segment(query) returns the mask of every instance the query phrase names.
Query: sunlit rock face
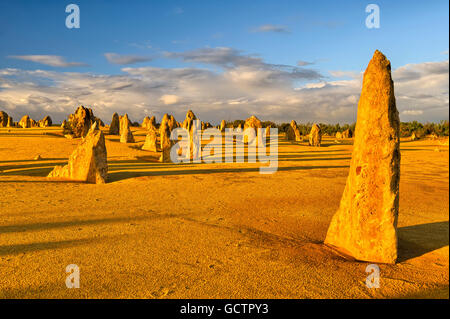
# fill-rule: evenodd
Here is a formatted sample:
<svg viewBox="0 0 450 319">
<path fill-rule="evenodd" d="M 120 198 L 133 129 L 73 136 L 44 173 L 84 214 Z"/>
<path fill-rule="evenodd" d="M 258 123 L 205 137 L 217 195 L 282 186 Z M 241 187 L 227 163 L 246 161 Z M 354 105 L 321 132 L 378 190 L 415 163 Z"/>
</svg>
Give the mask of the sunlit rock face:
<svg viewBox="0 0 450 319">
<path fill-rule="evenodd" d="M 133 143 L 135 142 L 134 137 L 131 131 L 130 126 L 130 122 L 126 113 L 120 120 L 120 142 L 123 143 Z"/>
<path fill-rule="evenodd" d="M 334 247 L 358 260 L 383 263 L 395 263 L 397 259 L 397 223 L 399 207 L 400 151 L 399 146 L 399 116 L 396 106 L 390 63 L 381 52 L 376 51 L 364 74 L 363 86 L 359 102 L 354 144 L 349 174 L 344 192 L 339 207 L 330 224 L 326 238 L 325 243 Z"/>
<path fill-rule="evenodd" d="M 107 179 L 108 166 L 107 165 L 107 153 L 105 143 L 105 139 L 102 131 L 97 128 L 97 123 L 94 123 L 85 138 L 83 138 L 81 142 L 69 158 L 68 164 L 64 166 L 56 166 L 48 176 L 49 178 L 62 179 L 98 184 L 106 183 Z"/>
<path fill-rule="evenodd" d="M 322 134 L 320 126 L 316 124 L 313 124 L 309 136 L 309 145 L 311 146 L 315 146 L 317 147 L 321 145 Z"/>
<path fill-rule="evenodd" d="M 148 130 L 144 144 L 142 147 L 142 150 L 144 150 L 156 152 L 157 150 L 157 137 L 156 130 L 152 128 Z"/>
</svg>

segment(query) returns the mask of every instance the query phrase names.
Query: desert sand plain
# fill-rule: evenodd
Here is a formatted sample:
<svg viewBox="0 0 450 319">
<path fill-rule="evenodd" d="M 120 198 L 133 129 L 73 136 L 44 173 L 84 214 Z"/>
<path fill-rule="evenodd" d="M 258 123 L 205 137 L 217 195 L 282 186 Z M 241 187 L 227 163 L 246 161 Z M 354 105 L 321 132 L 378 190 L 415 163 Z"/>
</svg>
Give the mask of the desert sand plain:
<svg viewBox="0 0 450 319">
<path fill-rule="evenodd" d="M 63 138 L 60 127 L 45 128 L 0 128 L 0 298 L 449 298 L 449 148 L 435 140 L 401 141 L 401 167 L 399 229 L 399 259 L 396 265 L 379 265 L 381 270 L 380 289 L 368 289 L 365 284 L 367 263 L 347 260 L 322 244 L 332 217 L 338 208 L 347 178 L 352 148 L 352 138 L 334 144 L 334 138 L 324 138 L 320 148 L 309 147 L 306 143 L 289 142 L 279 135 L 279 169 L 274 175 L 259 174 L 261 163 L 225 164 L 175 164 L 158 162 L 158 154 L 138 149 L 144 142 L 146 132 L 141 128 L 132 128 L 137 143 L 125 144 L 119 142 L 119 136 L 105 135 L 108 155 L 109 179 L 107 184 L 88 184 L 71 182 L 51 181 L 45 178 L 55 165 L 65 164 L 80 140 Z M 76 263 L 80 268 L 80 289 L 67 289 L 65 267 Z"/>
</svg>

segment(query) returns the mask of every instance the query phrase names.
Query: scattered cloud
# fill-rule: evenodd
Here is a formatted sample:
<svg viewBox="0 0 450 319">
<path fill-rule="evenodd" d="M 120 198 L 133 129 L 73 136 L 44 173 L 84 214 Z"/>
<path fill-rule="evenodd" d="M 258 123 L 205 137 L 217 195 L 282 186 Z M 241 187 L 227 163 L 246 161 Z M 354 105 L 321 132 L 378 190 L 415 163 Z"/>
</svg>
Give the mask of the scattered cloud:
<svg viewBox="0 0 450 319">
<path fill-rule="evenodd" d="M 15 118 L 28 114 L 37 120 L 50 113 L 55 122 L 61 121 L 80 104 L 92 107 L 96 115 L 108 122 L 114 112 L 127 113 L 134 120 L 140 121 L 145 116 L 154 114 L 159 121 L 164 113 L 171 113 L 179 120 L 183 119 L 187 110 L 192 109 L 201 120 L 217 123 L 221 120 L 243 119 L 253 114 L 264 120 L 288 122 L 293 119 L 303 123 L 307 122 L 348 123 L 355 121 L 362 80 L 362 72 L 332 71 L 332 77 L 325 77 L 316 71 L 303 67 L 272 64 L 255 55 L 249 55 L 231 48 L 205 48 L 186 52 L 166 53 L 166 57 L 180 59 L 187 63 L 206 65 L 207 68 L 197 65 L 182 68 L 140 67 L 123 67 L 121 73 L 114 75 L 5 68 L 0 70 L 0 108 Z M 449 117 L 449 99 L 448 60 L 405 65 L 393 70 L 397 105 L 402 120 L 438 121 Z"/>
<path fill-rule="evenodd" d="M 162 95 L 160 99 L 165 105 L 169 105 L 177 103 L 179 101 L 179 97 L 175 95 Z"/>
<path fill-rule="evenodd" d="M 304 67 L 302 66 L 307 66 L 315 64 L 314 62 L 309 62 L 300 60 L 297 62 L 297 66 Z"/>
<path fill-rule="evenodd" d="M 436 62 L 427 62 L 419 64 L 408 64 L 399 68 L 395 70 L 396 80 L 401 82 L 406 81 L 410 81 L 414 80 L 421 79 L 429 75 L 438 75 L 436 74 L 444 75 L 448 75 L 449 71 L 449 65 L 448 61 Z"/>
<path fill-rule="evenodd" d="M 243 80 L 256 81 L 259 79 L 261 84 L 270 82 L 273 83 L 278 82 L 286 84 L 285 81 L 300 80 L 310 80 L 322 78 L 322 75 L 315 70 L 286 65 L 276 64 L 271 64 L 266 62 L 260 57 L 256 55 L 245 55 L 242 51 L 227 47 L 219 47 L 215 48 L 204 48 L 180 53 L 166 52 L 165 56 L 168 58 L 174 58 L 181 59 L 185 62 L 213 65 L 228 70 L 226 74 L 232 78 L 237 79 L 238 77 Z"/>
<path fill-rule="evenodd" d="M 252 29 L 251 31 L 254 32 L 266 33 L 270 32 L 279 33 L 291 33 L 291 32 L 287 26 L 279 25 L 267 24 L 263 24 L 265 25 L 262 25 Z"/>
<path fill-rule="evenodd" d="M 124 65 L 128 65 L 143 62 L 151 61 L 152 59 L 151 57 L 132 55 L 122 55 L 114 53 L 105 53 L 104 55 L 105 57 L 108 61 L 109 62 L 113 64 Z"/>
<path fill-rule="evenodd" d="M 402 111 L 402 114 L 407 115 L 414 115 L 412 116 L 422 115 L 423 113 L 423 111 L 421 110 L 406 110 Z"/>
<path fill-rule="evenodd" d="M 329 72 L 332 77 L 339 78 L 352 78 L 354 79 L 362 77 L 362 72 L 346 71 L 340 70 L 336 70 L 338 71 L 329 71 Z"/>
<path fill-rule="evenodd" d="M 46 65 L 54 67 L 72 67 L 87 66 L 87 64 L 78 62 L 67 62 L 63 57 L 54 55 L 13 55 L 8 57 L 10 58 L 22 60 L 29 61 Z"/>
</svg>

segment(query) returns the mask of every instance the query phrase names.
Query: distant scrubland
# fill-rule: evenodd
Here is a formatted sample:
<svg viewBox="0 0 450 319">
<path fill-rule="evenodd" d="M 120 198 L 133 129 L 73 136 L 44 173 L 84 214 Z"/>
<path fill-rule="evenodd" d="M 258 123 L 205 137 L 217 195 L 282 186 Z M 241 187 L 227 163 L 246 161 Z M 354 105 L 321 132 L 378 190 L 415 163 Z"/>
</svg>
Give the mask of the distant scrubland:
<svg viewBox="0 0 450 319">
<path fill-rule="evenodd" d="M 438 123 L 421 123 L 416 121 L 410 122 L 401 122 L 400 133 L 402 137 L 409 137 L 414 132 L 419 137 L 434 134 L 438 136 L 449 136 L 449 120 L 443 120 Z M 337 132 L 342 132 L 349 129 L 354 133 L 356 123 L 350 124 L 331 124 L 319 123 L 323 134 L 326 134 L 334 136 Z M 278 128 L 280 132 L 285 132 L 291 123 L 285 123 L 277 124 L 270 121 L 266 121 L 262 123 L 263 127 L 269 126 Z M 303 135 L 308 135 L 313 124 L 309 122 L 305 124 L 298 124 L 299 131 Z M 234 120 L 236 121 L 226 122 L 227 126 L 232 125 L 235 127 L 239 124 L 244 124 L 245 120 Z"/>
</svg>

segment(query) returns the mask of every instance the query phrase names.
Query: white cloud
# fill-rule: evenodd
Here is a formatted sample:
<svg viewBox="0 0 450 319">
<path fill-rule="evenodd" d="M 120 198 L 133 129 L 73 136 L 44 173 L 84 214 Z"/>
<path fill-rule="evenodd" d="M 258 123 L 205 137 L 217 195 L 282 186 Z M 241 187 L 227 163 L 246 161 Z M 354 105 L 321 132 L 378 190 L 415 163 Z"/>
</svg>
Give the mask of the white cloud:
<svg viewBox="0 0 450 319">
<path fill-rule="evenodd" d="M 343 78 L 343 77 L 347 78 L 351 78 L 356 79 L 362 77 L 362 72 L 346 71 L 338 70 L 336 71 L 329 71 L 329 72 L 332 77 L 339 78 Z"/>
<path fill-rule="evenodd" d="M 8 57 L 10 58 L 24 60 L 42 64 L 55 67 L 69 67 L 86 66 L 88 65 L 83 63 L 77 62 L 67 62 L 64 58 L 60 56 L 50 55 L 14 55 Z"/>
<path fill-rule="evenodd" d="M 266 63 L 258 56 L 250 56 L 229 48 L 203 49 L 171 55 L 184 61 L 202 63 L 219 67 L 211 69 L 196 67 L 181 68 L 129 67 L 123 68 L 121 74 L 113 75 L 35 70 L 31 71 L 9 68 L 0 70 L 0 109 L 5 111 L 16 119 L 26 114 L 38 119 L 49 113 L 56 122 L 62 120 L 80 104 L 92 107 L 96 115 L 108 122 L 114 112 L 128 113 L 133 121 L 141 121 L 144 116 L 153 115 L 159 120 L 164 113 L 171 113 L 179 120 L 183 119 L 187 110 L 192 109 L 202 120 L 216 123 L 222 120 L 243 119 L 253 114 L 266 121 L 289 122 L 293 119 L 303 123 L 308 122 L 349 123 L 355 120 L 362 79 L 361 72 L 341 72 L 334 75 L 355 75 L 347 80 L 328 81 L 314 70 Z M 437 121 L 448 118 L 449 107 L 448 94 L 448 61 L 404 65 L 393 70 L 396 98 L 402 121 L 414 120 Z"/>
<path fill-rule="evenodd" d="M 421 110 L 406 110 L 402 111 L 402 114 L 407 115 L 422 115 L 423 113 L 423 111 Z"/>
<path fill-rule="evenodd" d="M 179 101 L 179 97 L 175 95 L 162 95 L 160 99 L 165 105 L 169 105 L 177 103 Z"/>
</svg>

